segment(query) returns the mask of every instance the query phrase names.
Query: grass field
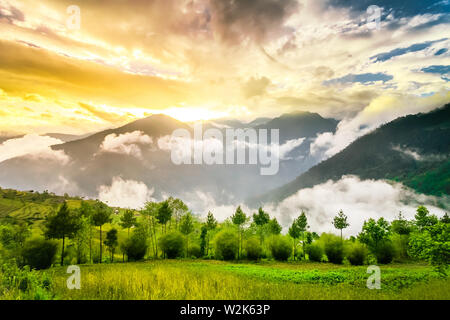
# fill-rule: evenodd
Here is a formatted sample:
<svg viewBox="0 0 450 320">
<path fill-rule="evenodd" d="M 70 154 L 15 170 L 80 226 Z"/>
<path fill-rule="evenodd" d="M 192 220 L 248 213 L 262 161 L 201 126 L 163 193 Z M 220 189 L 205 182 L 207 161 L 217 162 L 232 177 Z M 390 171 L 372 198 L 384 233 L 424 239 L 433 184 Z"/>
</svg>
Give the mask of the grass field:
<svg viewBox="0 0 450 320">
<path fill-rule="evenodd" d="M 142 299 L 160 300 L 169 299 L 177 300 L 181 299 L 194 300 L 211 299 L 215 300 L 230 299 L 234 300 L 261 299 L 301 300 L 306 299 L 450 299 L 450 279 L 442 279 L 428 266 L 421 264 L 402 264 L 381 266 L 381 290 L 369 289 L 365 285 L 369 276 L 366 272 L 367 266 L 356 267 L 304 262 L 300 263 L 283 263 L 271 262 L 249 263 L 232 263 L 202 260 L 163 260 L 121 264 L 81 265 L 81 290 L 68 290 L 66 284 L 67 278 L 66 267 L 58 267 L 44 271 L 52 280 L 50 291 L 53 299 L 74 299 L 129 300 Z M 18 298 L 11 291 L 4 299 Z"/>
</svg>

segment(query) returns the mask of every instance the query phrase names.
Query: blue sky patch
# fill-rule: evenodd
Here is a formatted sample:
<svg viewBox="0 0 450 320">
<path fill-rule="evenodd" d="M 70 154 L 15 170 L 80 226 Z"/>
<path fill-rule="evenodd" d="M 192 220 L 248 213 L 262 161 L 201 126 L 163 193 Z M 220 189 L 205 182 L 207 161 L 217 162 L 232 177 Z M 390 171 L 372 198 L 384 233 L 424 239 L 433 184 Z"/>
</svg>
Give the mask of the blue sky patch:
<svg viewBox="0 0 450 320">
<path fill-rule="evenodd" d="M 343 77 L 329 80 L 323 82 L 324 85 L 332 85 L 340 83 L 360 83 L 364 84 L 371 83 L 378 81 L 380 81 L 385 82 L 393 79 L 393 76 L 382 73 L 366 73 L 364 74 L 349 74 Z"/>
</svg>

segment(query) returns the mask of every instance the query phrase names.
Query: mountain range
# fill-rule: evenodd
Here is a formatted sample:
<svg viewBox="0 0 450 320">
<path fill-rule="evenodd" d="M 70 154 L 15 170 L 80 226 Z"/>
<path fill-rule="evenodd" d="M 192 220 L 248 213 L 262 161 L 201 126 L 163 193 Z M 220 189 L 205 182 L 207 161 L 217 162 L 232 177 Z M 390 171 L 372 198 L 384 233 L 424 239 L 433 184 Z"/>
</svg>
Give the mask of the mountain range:
<svg viewBox="0 0 450 320">
<path fill-rule="evenodd" d="M 357 139 L 346 148 L 332 157 L 314 166 L 291 182 L 279 188 L 270 191 L 261 196 L 248 200 L 253 205 L 271 202 L 277 203 L 304 188 L 309 188 L 330 180 L 336 181 L 345 175 L 355 175 L 362 179 L 383 179 L 400 182 L 420 193 L 446 197 L 450 195 L 450 103 L 440 108 L 425 114 L 421 113 L 398 118 Z"/>
</svg>

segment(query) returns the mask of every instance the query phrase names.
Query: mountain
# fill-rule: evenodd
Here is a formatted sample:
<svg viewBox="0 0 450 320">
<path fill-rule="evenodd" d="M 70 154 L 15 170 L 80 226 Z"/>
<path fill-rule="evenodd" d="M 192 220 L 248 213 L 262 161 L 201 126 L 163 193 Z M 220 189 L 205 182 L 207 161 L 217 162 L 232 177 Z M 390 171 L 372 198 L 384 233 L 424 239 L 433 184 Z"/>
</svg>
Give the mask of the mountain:
<svg viewBox="0 0 450 320">
<path fill-rule="evenodd" d="M 114 177 L 145 184 L 149 190 L 154 189 L 153 197 L 160 198 L 168 194 L 181 197 L 191 197 L 204 202 L 214 201 L 218 204 L 225 204 L 231 201 L 241 201 L 248 197 L 263 193 L 286 183 L 315 164 L 319 160 L 309 154 L 309 146 L 317 134 L 328 131 L 335 132 L 337 121 L 323 118 L 319 114 L 305 113 L 293 113 L 270 120 L 262 126 L 259 121 L 255 129 L 280 129 L 280 143 L 286 151 L 277 175 L 263 177 L 260 173 L 260 165 L 176 165 L 171 160 L 170 150 L 162 147 L 161 143 L 167 140 L 176 129 L 185 129 L 192 133 L 193 127 L 165 115 L 154 115 L 133 122 L 121 127 L 102 131 L 83 138 L 52 146 L 53 155 L 25 156 L 9 159 L 0 163 L 0 186 L 23 190 L 32 189 L 42 191 L 46 189 L 61 194 L 65 192 L 82 196 L 97 197 L 102 186 L 111 186 Z M 204 128 L 215 127 L 213 122 L 207 122 Z M 125 188 L 116 192 L 136 192 Z M 296 144 L 287 141 L 296 140 Z M 223 127 L 219 130 L 225 131 Z"/>
<path fill-rule="evenodd" d="M 77 140 L 85 138 L 91 135 L 90 133 L 88 134 L 78 135 L 59 133 L 45 133 L 47 134 L 43 134 L 43 136 L 48 136 L 53 138 L 58 139 L 64 142 L 68 142 Z"/>
<path fill-rule="evenodd" d="M 250 203 L 278 202 L 292 195 L 301 189 L 311 187 L 329 180 L 338 180 L 344 175 L 356 175 L 363 179 L 386 179 L 400 182 L 422 193 L 432 195 L 450 195 L 450 103 L 440 108 L 425 114 L 420 113 L 399 118 L 356 140 L 341 152 L 311 168 L 291 182 L 267 193 L 262 196 L 251 199 Z"/>
</svg>

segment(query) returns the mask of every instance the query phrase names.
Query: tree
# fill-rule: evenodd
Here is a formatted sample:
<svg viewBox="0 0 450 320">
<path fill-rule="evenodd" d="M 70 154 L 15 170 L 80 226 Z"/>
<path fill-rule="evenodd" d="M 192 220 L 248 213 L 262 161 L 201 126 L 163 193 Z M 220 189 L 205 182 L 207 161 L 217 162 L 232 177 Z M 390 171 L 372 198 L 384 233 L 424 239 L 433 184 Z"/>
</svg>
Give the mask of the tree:
<svg viewBox="0 0 450 320">
<path fill-rule="evenodd" d="M 177 198 L 169 197 L 167 200 L 170 208 L 172 209 L 173 215 L 175 219 L 175 229 L 178 230 L 178 225 L 180 221 L 182 216 L 189 210 L 186 204 L 181 200 Z"/>
<path fill-rule="evenodd" d="M 333 224 L 336 229 L 340 230 L 341 239 L 342 241 L 342 230 L 348 227 L 349 225 L 348 221 L 347 220 L 347 216 L 342 212 L 344 211 L 340 210 L 337 216 L 334 217 Z"/>
<path fill-rule="evenodd" d="M 72 212 L 68 208 L 67 202 L 64 202 L 56 214 L 48 217 L 46 222 L 46 226 L 45 237 L 52 239 L 62 239 L 61 265 L 64 265 L 64 257 L 65 241 L 66 237 L 71 238 L 75 235 L 79 228 L 78 217 Z"/>
<path fill-rule="evenodd" d="M 445 275 L 447 274 L 447 270 L 450 262 L 450 224 L 442 222 L 437 222 L 439 223 L 424 227 L 421 231 L 413 232 L 409 243 L 410 247 L 408 251 L 411 256 L 427 260 L 430 264 L 434 266 L 440 274 Z"/>
<path fill-rule="evenodd" d="M 156 218 L 159 210 L 160 204 L 159 204 L 155 202 L 146 202 L 145 207 L 141 212 L 142 215 L 146 218 L 148 227 L 149 227 L 149 235 L 151 240 L 151 244 L 153 249 L 153 253 L 154 257 L 158 257 L 158 246 L 156 233 L 157 233 L 156 225 L 157 223 L 157 218 Z"/>
<path fill-rule="evenodd" d="M 231 218 L 232 222 L 237 226 L 238 226 L 239 233 L 238 242 L 238 259 L 240 259 L 242 248 L 242 240 L 243 226 L 246 221 L 247 221 L 247 217 L 245 213 L 242 210 L 240 206 L 239 205 L 234 214 Z"/>
<path fill-rule="evenodd" d="M 411 223 L 407 220 L 404 217 L 401 212 L 400 212 L 396 220 L 393 220 L 391 224 L 391 231 L 400 235 L 408 235 L 411 233 L 412 229 Z"/>
<path fill-rule="evenodd" d="M 188 212 L 181 218 L 180 223 L 180 229 L 181 233 L 185 235 L 187 241 L 186 254 L 187 258 L 189 256 L 188 251 L 189 253 L 189 236 L 194 230 L 193 218 L 191 213 L 189 212 Z"/>
<path fill-rule="evenodd" d="M 259 234 L 260 236 L 260 244 L 264 243 L 263 242 L 263 227 L 270 222 L 270 217 L 268 213 L 267 213 L 260 207 L 257 214 L 253 214 L 253 220 L 256 225 L 257 225 Z"/>
<path fill-rule="evenodd" d="M 207 232 L 208 232 L 207 228 L 205 224 L 203 224 L 201 228 L 200 241 L 200 247 L 201 255 L 204 256 L 205 256 L 207 244 Z"/>
<path fill-rule="evenodd" d="M 364 222 L 361 233 L 359 233 L 358 238 L 361 243 L 368 245 L 372 252 L 376 253 L 380 245 L 383 241 L 387 241 L 390 234 L 390 226 L 388 222 L 383 218 L 381 218 L 376 221 L 372 218 L 368 219 L 370 220 Z"/>
<path fill-rule="evenodd" d="M 278 235 L 281 233 L 282 229 L 281 225 L 278 222 L 276 218 L 274 218 L 270 220 L 268 224 L 268 228 L 269 232 L 273 235 Z"/>
<path fill-rule="evenodd" d="M 205 225 L 207 233 L 206 234 L 206 253 L 208 256 L 210 244 L 210 232 L 216 229 L 218 223 L 214 216 L 212 212 L 209 211 L 207 217 L 207 219 Z"/>
<path fill-rule="evenodd" d="M 156 217 L 159 223 L 164 226 L 164 234 L 166 231 L 166 225 L 168 221 L 170 221 L 173 212 L 170 206 L 168 201 L 167 200 L 163 202 L 162 203 L 158 210 L 157 215 Z"/>
<path fill-rule="evenodd" d="M 104 243 L 108 248 L 111 255 L 111 262 L 114 262 L 114 255 L 115 249 L 118 245 L 118 235 L 117 229 L 113 228 L 114 229 L 109 230 L 106 235 L 106 239 L 105 239 Z"/>
<path fill-rule="evenodd" d="M 298 218 L 294 220 L 291 226 L 288 231 L 288 233 L 293 239 L 293 251 L 294 259 L 295 261 L 296 253 L 296 244 L 297 240 L 300 236 L 301 235 L 301 231 L 297 222 Z"/>
<path fill-rule="evenodd" d="M 100 258 L 99 262 L 102 263 L 102 226 L 107 223 L 111 221 L 111 217 L 112 211 L 107 205 L 97 200 L 93 207 L 93 212 L 92 219 L 95 226 L 99 227 L 100 237 Z"/>
<path fill-rule="evenodd" d="M 304 211 L 302 211 L 301 215 L 298 217 L 297 222 L 297 223 L 302 235 L 302 239 L 303 255 L 303 259 L 305 259 L 305 233 L 308 228 L 307 219 L 306 215 Z"/>
<path fill-rule="evenodd" d="M 419 206 L 417 209 L 415 217 L 415 223 L 419 230 L 419 231 L 424 229 L 425 228 L 433 225 L 437 223 L 438 221 L 437 217 L 434 215 L 430 215 L 428 210 L 427 208 L 423 206 Z"/>
<path fill-rule="evenodd" d="M 85 263 L 87 259 L 86 258 L 86 252 L 87 248 L 90 244 L 92 236 L 92 223 L 89 217 L 84 216 L 79 214 L 79 227 L 77 231 L 74 236 L 73 242 L 75 247 L 76 254 L 77 264 Z"/>
<path fill-rule="evenodd" d="M 128 230 L 128 238 L 129 236 L 130 228 L 131 228 L 136 225 L 137 221 L 137 220 L 132 210 L 127 209 L 120 219 L 120 226 L 123 228 Z"/>
<path fill-rule="evenodd" d="M 440 220 L 441 222 L 446 223 L 450 223 L 450 218 L 447 212 L 446 212 L 442 218 Z"/>
<path fill-rule="evenodd" d="M 92 241 L 94 236 L 92 227 L 94 223 L 93 224 L 93 219 L 92 217 L 94 212 L 93 210 L 93 206 L 91 205 L 86 201 L 82 201 L 81 204 L 80 208 L 78 210 L 79 214 L 81 217 L 85 217 L 89 223 L 88 229 L 85 230 L 88 238 L 89 244 L 89 262 L 92 263 Z"/>
</svg>

